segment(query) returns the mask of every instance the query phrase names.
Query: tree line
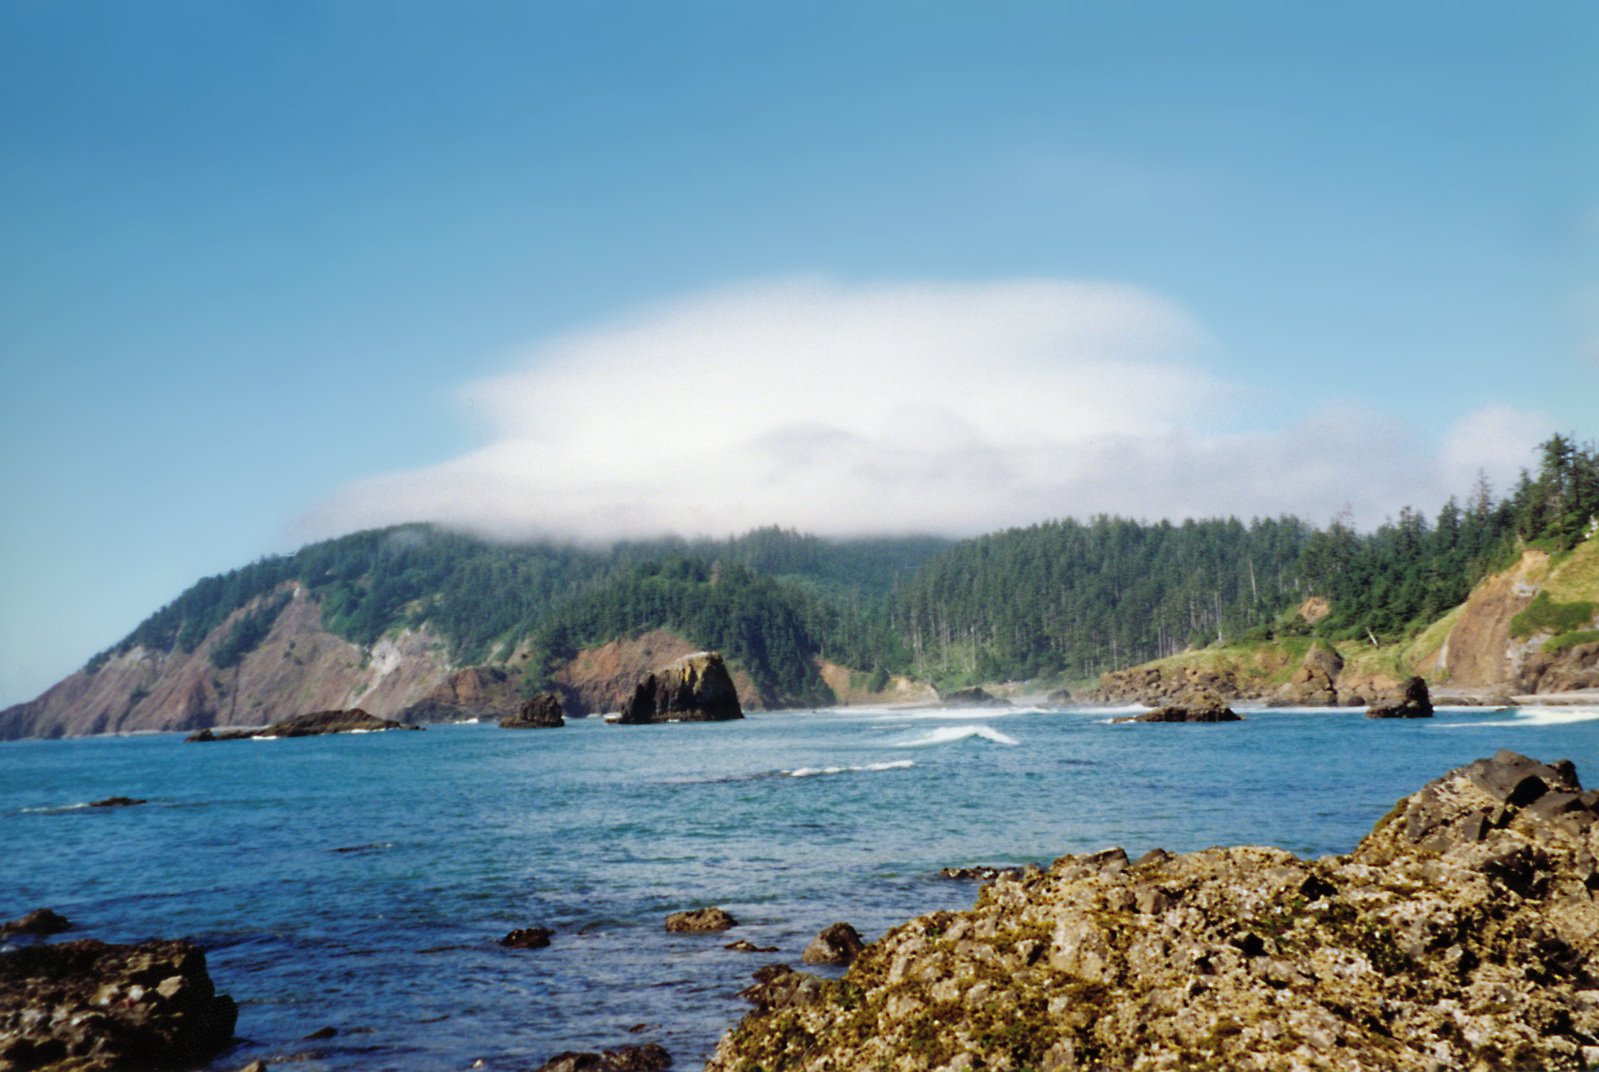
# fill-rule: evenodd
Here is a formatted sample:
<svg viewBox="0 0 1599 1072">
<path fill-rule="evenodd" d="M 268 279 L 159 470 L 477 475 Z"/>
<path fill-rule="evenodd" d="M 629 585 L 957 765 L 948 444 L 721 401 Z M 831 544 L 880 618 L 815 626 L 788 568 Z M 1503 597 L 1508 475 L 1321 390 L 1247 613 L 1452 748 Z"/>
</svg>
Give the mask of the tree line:
<svg viewBox="0 0 1599 1072">
<path fill-rule="evenodd" d="M 1320 529 L 1296 517 L 1142 522 L 1110 516 L 1052 521 L 957 542 L 928 536 L 835 541 L 774 527 L 726 539 L 633 541 L 602 548 L 552 542 L 497 543 L 421 524 L 357 533 L 201 580 L 89 663 L 88 670 L 133 647 L 188 651 L 246 606 L 210 654 L 219 669 L 234 665 L 262 641 L 285 604 L 290 581 L 309 589 L 327 629 L 365 646 L 389 631 L 426 624 L 447 640 L 458 665 L 505 661 L 518 648 L 532 651 L 526 682 L 531 688 L 582 647 L 660 627 L 676 629 L 691 642 L 721 650 L 745 668 L 772 702 L 814 703 L 826 698 L 814 661 L 823 657 L 882 677 L 901 672 L 943 685 L 1043 677 L 1080 679 L 1196 646 L 1298 633 L 1389 642 L 1404 639 L 1465 598 L 1472 585 L 1529 545 L 1560 552 L 1593 534 L 1599 517 L 1599 451 L 1558 434 L 1540 446 L 1536 464 L 1500 499 L 1483 479 L 1463 503 L 1451 499 L 1431 517 L 1409 507 L 1370 533 L 1360 533 L 1341 515 Z M 1313 625 L 1297 613 L 1303 599 L 1325 596 L 1331 613 Z"/>
</svg>

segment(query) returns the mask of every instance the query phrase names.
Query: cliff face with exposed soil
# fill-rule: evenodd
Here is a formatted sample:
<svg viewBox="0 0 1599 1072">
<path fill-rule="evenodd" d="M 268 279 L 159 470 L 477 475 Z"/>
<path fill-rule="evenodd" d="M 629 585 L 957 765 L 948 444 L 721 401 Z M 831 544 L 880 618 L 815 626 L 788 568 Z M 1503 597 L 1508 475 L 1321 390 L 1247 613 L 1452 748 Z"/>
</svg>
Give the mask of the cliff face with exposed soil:
<svg viewBox="0 0 1599 1072">
<path fill-rule="evenodd" d="M 382 638 L 368 649 L 357 646 L 323 629 L 318 604 L 298 584 L 264 640 L 235 665 L 222 670 L 214 665 L 210 655 L 254 604 L 240 609 L 205 637 L 192 652 L 153 652 L 136 647 L 93 670 L 73 674 L 34 700 L 0 712 L 0 739 L 71 736 L 141 730 L 193 730 L 213 726 L 259 725 L 313 711 L 359 706 L 381 717 L 393 716 L 443 682 L 449 670 L 446 645 L 425 628 Z"/>
<path fill-rule="evenodd" d="M 1119 850 L 1060 858 L 1049 868 L 991 882 L 970 911 L 934 913 L 900 926 L 864 950 L 841 981 L 775 971 L 751 997 L 762 1005 L 720 1044 L 707 1072 L 1006 1070 L 1304 1069 L 1309 1070 L 1580 1070 L 1599 1063 L 1599 793 L 1581 791 L 1570 763 L 1545 764 L 1504 752 L 1441 777 L 1399 803 L 1349 855 L 1307 861 L 1273 848 L 1220 848 L 1176 856 L 1156 851 L 1134 862 Z"/>
</svg>

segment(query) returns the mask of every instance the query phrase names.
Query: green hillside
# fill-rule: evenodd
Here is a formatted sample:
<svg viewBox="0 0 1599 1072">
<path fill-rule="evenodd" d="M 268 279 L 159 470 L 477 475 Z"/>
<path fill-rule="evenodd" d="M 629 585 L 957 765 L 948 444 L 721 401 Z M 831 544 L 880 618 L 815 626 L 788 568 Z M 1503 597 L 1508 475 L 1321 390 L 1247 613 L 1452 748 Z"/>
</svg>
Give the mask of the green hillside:
<svg viewBox="0 0 1599 1072">
<path fill-rule="evenodd" d="M 528 689 L 581 648 L 663 626 L 733 657 L 768 694 L 790 703 L 820 702 L 828 696 L 813 665 L 818 656 L 866 672 L 907 674 L 945 686 L 1008 679 L 1093 680 L 1101 672 L 1197 649 L 1318 635 L 1333 642 L 1408 643 L 1464 598 L 1474 583 L 1528 545 L 1558 552 L 1579 543 L 1599 513 L 1599 452 L 1556 435 L 1539 449 L 1538 465 L 1501 501 L 1482 484 L 1464 506 L 1451 499 L 1431 519 L 1414 509 L 1364 535 L 1338 519 L 1321 529 L 1293 517 L 1148 523 L 1112 517 L 1055 521 L 954 543 L 930 537 L 831 540 L 770 527 L 721 541 L 657 540 L 598 548 L 548 542 L 500 544 L 421 524 L 354 534 L 201 580 L 88 664 L 89 671 L 130 648 L 189 651 L 238 609 L 251 605 L 210 657 L 219 668 L 238 662 L 266 635 L 285 604 L 283 585 L 298 581 L 318 600 L 324 628 L 360 644 L 423 623 L 448 642 L 455 665 L 506 662 L 515 651 L 526 653 Z M 1324 597 L 1330 613 L 1311 623 L 1296 611 L 1310 595 Z M 1574 614 L 1538 604 L 1537 613 Z"/>
</svg>

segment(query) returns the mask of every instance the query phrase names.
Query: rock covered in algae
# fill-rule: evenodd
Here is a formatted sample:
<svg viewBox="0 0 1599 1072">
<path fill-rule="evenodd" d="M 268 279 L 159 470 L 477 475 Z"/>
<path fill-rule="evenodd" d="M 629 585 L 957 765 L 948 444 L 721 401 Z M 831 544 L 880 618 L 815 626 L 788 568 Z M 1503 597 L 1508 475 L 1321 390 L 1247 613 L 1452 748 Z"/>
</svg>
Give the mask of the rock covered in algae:
<svg viewBox="0 0 1599 1072">
<path fill-rule="evenodd" d="M 1272 847 L 1215 848 L 1184 855 L 1153 852 L 1133 862 L 1120 850 L 1062 857 L 1047 870 L 987 884 L 971 911 L 934 913 L 902 925 L 865 949 L 841 980 L 819 981 L 802 996 L 757 1009 L 720 1043 L 707 1072 L 762 1070 L 1103 1069 L 1549 1070 L 1585 1070 L 1599 1061 L 1599 793 L 1583 791 L 1569 762 L 1551 765 L 1505 752 L 1443 776 L 1400 802 L 1349 855 L 1308 861 Z"/>
</svg>

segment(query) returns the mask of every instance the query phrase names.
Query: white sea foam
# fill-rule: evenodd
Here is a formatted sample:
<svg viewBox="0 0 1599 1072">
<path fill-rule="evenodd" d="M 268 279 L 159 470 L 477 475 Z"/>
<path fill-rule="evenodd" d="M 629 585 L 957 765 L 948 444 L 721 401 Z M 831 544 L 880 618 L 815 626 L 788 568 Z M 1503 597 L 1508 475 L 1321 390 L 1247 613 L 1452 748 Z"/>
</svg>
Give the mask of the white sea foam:
<svg viewBox="0 0 1599 1072">
<path fill-rule="evenodd" d="M 803 767 L 783 772 L 790 777 L 799 778 L 855 772 L 876 772 L 892 770 L 907 769 L 914 766 L 914 760 L 899 760 L 857 765 L 818 767 Z"/>
<path fill-rule="evenodd" d="M 918 737 L 895 743 L 895 747 L 907 748 L 926 747 L 949 743 L 973 737 L 981 738 L 1001 745 L 1014 746 L 1020 743 L 1015 739 L 986 725 L 973 725 L 942 727 Z"/>
<path fill-rule="evenodd" d="M 1571 725 L 1599 720 L 1599 708 L 1589 707 L 1533 707 L 1520 709 L 1507 719 L 1475 720 L 1445 724 L 1440 728 L 1455 729 L 1466 729 L 1496 727 L 1528 728 Z"/>
</svg>

